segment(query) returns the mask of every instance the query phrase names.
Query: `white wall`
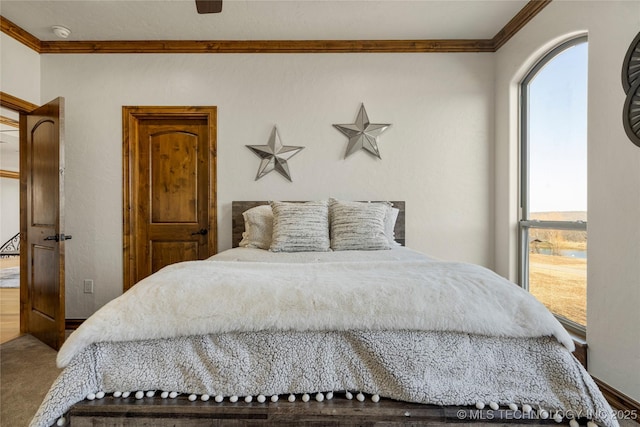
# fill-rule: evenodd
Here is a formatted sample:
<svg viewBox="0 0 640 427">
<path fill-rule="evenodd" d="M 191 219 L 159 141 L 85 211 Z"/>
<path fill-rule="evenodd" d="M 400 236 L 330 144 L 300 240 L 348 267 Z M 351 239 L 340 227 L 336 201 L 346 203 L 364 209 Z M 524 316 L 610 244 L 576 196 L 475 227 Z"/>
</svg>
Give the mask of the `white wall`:
<svg viewBox="0 0 640 427">
<path fill-rule="evenodd" d="M 20 231 L 19 206 L 20 195 L 19 180 L 17 179 L 2 177 L 0 181 L 0 246 L 6 242 Z"/>
<path fill-rule="evenodd" d="M 350 199 L 391 199 L 407 201 L 407 243 L 412 247 L 443 258 L 462 260 L 493 267 L 493 110 L 493 54 L 441 54 L 139 55 L 42 55 L 42 99 L 49 99 L 60 95 L 66 97 L 66 231 L 75 237 L 67 246 L 67 318 L 83 318 L 122 292 L 122 105 L 218 105 L 218 214 L 219 250 L 231 247 L 231 200 L 346 198 Z M 361 151 L 343 160 L 347 139 L 331 125 L 337 123 L 352 123 L 363 101 L 372 122 L 393 124 L 379 139 L 381 161 Z M 290 161 L 293 184 L 274 173 L 254 182 L 259 160 L 244 144 L 266 144 L 272 127 L 277 124 L 283 144 L 307 147 Z M 82 279 L 95 279 L 95 295 L 82 293 Z"/>
<path fill-rule="evenodd" d="M 621 114 L 625 98 L 621 83 L 621 67 L 627 48 L 640 29 L 640 1 L 553 1 L 498 52 L 496 58 L 496 191 L 495 195 L 496 253 L 496 271 L 513 279 L 516 275 L 517 167 L 517 84 L 536 60 L 551 47 L 575 34 L 588 33 L 589 44 L 588 95 L 588 272 L 587 336 L 590 373 L 636 400 L 640 399 L 640 268 L 640 149 L 629 141 L 623 130 Z"/>
<path fill-rule="evenodd" d="M 0 33 L 0 91 L 4 92 L 35 104 L 39 105 L 40 101 L 40 55 L 36 52 L 3 33 Z"/>
<path fill-rule="evenodd" d="M 0 91 L 36 104 L 40 103 L 40 55 L 29 48 L 0 32 Z M 19 180 L 3 177 L 0 181 L 0 197 L 1 201 L 0 224 L 0 246 L 19 231 Z M 16 153 L 8 153 L 3 149 L 4 153 L 0 165 L 4 170 L 18 171 Z M 13 119 L 17 119 L 16 113 L 2 109 L 1 114 Z M 16 139 L 12 134 L 11 139 Z"/>
</svg>

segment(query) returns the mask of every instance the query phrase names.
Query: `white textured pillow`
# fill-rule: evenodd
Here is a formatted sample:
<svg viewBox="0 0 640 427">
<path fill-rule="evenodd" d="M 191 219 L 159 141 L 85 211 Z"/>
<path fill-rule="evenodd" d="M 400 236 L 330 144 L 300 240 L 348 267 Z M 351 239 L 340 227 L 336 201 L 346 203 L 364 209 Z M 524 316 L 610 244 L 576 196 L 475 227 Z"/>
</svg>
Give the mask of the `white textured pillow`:
<svg viewBox="0 0 640 427">
<path fill-rule="evenodd" d="M 399 208 L 389 207 L 385 219 L 385 234 L 390 242 L 391 246 L 399 246 L 400 244 L 395 241 L 395 226 L 399 212 Z"/>
<path fill-rule="evenodd" d="M 243 238 L 239 244 L 240 247 L 245 247 L 263 249 L 269 249 L 272 241 L 273 225 L 273 213 L 270 205 L 260 205 L 243 212 L 245 230 L 242 234 Z"/>
<path fill-rule="evenodd" d="M 270 202 L 273 213 L 273 232 L 270 250 L 274 252 L 301 252 L 330 251 L 328 208 L 327 201 L 296 203 L 286 202 Z"/>
<path fill-rule="evenodd" d="M 381 203 L 346 202 L 330 199 L 329 203 L 331 230 L 331 249 L 336 250 L 379 250 L 390 249 L 392 245 L 385 232 L 386 219 L 390 204 L 385 202 Z"/>
</svg>

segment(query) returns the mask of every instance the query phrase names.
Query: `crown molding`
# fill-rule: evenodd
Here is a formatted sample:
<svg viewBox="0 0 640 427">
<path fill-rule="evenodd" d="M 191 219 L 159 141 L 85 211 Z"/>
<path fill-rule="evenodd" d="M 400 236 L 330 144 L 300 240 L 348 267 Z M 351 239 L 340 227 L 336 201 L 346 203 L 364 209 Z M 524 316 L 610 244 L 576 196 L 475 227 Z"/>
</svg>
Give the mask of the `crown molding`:
<svg viewBox="0 0 640 427">
<path fill-rule="evenodd" d="M 373 53 L 418 53 L 441 52 L 493 52 L 492 40 L 266 40 L 244 41 L 182 41 L 168 40 L 160 41 L 148 40 L 146 41 L 86 41 L 66 42 L 60 41 L 50 42 L 42 41 L 42 53 L 189 53 Z"/>
<path fill-rule="evenodd" d="M 5 178 L 18 179 L 20 178 L 19 173 L 14 171 L 4 170 L 0 169 L 0 178 Z"/>
<path fill-rule="evenodd" d="M 19 112 L 26 113 L 30 112 L 38 108 L 38 105 L 29 102 L 16 97 L 4 92 L 0 92 L 0 106 L 9 109 Z"/>
<path fill-rule="evenodd" d="M 550 4 L 552 0 L 531 0 L 524 7 L 493 37 L 492 42 L 494 51 L 498 50 L 543 9 L 549 4 Z"/>
<path fill-rule="evenodd" d="M 19 128 L 19 122 L 16 120 L 3 116 L 0 115 L 0 124 L 3 124 L 12 127 Z"/>
<path fill-rule="evenodd" d="M 495 52 L 511 38 L 545 7 L 553 0 L 531 0 L 491 39 L 460 40 L 456 39 L 426 40 L 255 40 L 241 41 L 237 40 L 219 41 L 169 40 L 103 41 L 42 41 L 0 15 L 0 30 L 40 54 L 89 54 L 108 53 L 133 54 L 148 53 L 275 53 L 437 53 L 474 52 Z"/>
<path fill-rule="evenodd" d="M 31 34 L 23 29 L 12 22 L 1 16 L 0 17 L 0 31 L 15 39 L 17 41 L 25 45 L 35 51 L 41 54 L 41 41 Z"/>
</svg>

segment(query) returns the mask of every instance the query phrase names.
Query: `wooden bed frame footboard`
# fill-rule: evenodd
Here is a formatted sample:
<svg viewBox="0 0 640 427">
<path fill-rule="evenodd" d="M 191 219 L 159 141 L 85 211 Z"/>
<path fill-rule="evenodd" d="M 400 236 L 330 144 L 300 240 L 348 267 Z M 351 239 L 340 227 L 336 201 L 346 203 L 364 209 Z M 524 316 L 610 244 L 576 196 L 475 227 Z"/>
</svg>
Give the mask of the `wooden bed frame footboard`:
<svg viewBox="0 0 640 427">
<path fill-rule="evenodd" d="M 173 427 L 254 426 L 287 427 L 310 426 L 316 427 L 333 426 L 349 427 L 400 426 L 415 426 L 453 424 L 478 426 L 483 425 L 495 425 L 524 426 L 557 424 L 551 419 L 539 419 L 534 412 L 528 414 L 503 408 L 497 410 L 463 407 L 426 405 L 383 399 L 376 403 L 368 400 L 361 402 L 355 399 L 349 400 L 343 396 L 320 402 L 313 399 L 307 402 L 300 401 L 300 396 L 294 403 L 281 398 L 278 402 L 241 402 L 189 401 L 185 395 L 175 399 L 145 398 L 138 400 L 132 397 L 127 399 L 108 397 L 101 400 L 85 401 L 75 404 L 69 413 L 70 427 L 131 427 L 136 426 Z"/>
</svg>

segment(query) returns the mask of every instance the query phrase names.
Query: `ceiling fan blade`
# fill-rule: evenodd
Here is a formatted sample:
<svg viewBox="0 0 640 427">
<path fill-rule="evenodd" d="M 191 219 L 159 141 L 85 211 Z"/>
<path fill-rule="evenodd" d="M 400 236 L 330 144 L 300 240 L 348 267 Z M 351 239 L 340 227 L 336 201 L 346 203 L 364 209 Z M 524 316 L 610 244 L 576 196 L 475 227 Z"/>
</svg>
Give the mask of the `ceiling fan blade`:
<svg viewBox="0 0 640 427">
<path fill-rule="evenodd" d="M 213 13 L 217 13 L 221 12 L 222 8 L 222 0 L 195 0 L 198 14 L 202 14 Z"/>
</svg>

